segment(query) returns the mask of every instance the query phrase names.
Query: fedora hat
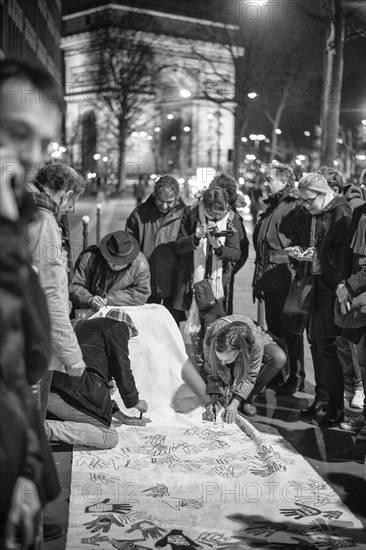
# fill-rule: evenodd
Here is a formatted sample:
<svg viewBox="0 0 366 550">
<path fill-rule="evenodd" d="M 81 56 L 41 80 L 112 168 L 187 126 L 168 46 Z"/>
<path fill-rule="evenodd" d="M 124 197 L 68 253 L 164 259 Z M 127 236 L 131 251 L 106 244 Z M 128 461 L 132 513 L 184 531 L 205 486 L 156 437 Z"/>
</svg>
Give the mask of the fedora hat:
<svg viewBox="0 0 366 550">
<path fill-rule="evenodd" d="M 140 249 L 138 242 L 131 234 L 125 231 L 118 231 L 105 235 L 100 242 L 99 248 L 101 253 L 107 262 L 117 265 L 128 265 L 136 259 L 139 253 Z"/>
</svg>

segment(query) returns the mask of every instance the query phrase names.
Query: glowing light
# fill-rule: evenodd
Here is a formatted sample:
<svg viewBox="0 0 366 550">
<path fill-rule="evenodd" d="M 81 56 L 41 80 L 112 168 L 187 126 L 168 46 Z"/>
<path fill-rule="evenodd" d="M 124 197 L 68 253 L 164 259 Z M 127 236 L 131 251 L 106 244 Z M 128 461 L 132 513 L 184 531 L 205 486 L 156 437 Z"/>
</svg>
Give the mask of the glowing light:
<svg viewBox="0 0 366 550">
<path fill-rule="evenodd" d="M 266 139 L 266 136 L 263 134 L 259 134 L 258 136 L 257 134 L 257 139 L 261 141 Z"/>
<path fill-rule="evenodd" d="M 108 156 L 104 156 L 102 160 L 104 161 L 102 162 L 107 162 L 108 160 Z"/>
<path fill-rule="evenodd" d="M 301 161 L 305 161 L 306 159 L 307 158 L 303 155 L 297 155 L 297 159 Z"/>
<path fill-rule="evenodd" d="M 304 131 L 304 135 L 307 137 L 310 137 L 311 133 L 308 131 Z"/>
<path fill-rule="evenodd" d="M 257 97 L 259 95 L 255 92 L 251 92 L 247 94 L 248 98 L 253 99 Z"/>
<path fill-rule="evenodd" d="M 254 141 L 258 139 L 257 135 L 255 134 L 250 134 L 249 137 L 249 139 Z"/>
<path fill-rule="evenodd" d="M 172 113 L 168 113 L 167 115 L 167 119 L 171 120 L 174 119 L 174 114 Z"/>
<path fill-rule="evenodd" d="M 160 133 L 161 129 L 159 126 L 155 126 L 157 127 L 154 127 L 154 132 L 158 133 L 159 131 Z"/>
<path fill-rule="evenodd" d="M 168 164 L 171 165 L 174 163 L 173 160 L 168 160 Z"/>
<path fill-rule="evenodd" d="M 205 116 L 207 116 L 207 119 L 212 120 L 214 117 L 215 116 L 211 113 L 209 113 Z"/>
<path fill-rule="evenodd" d="M 131 133 L 131 136 L 134 137 L 138 137 L 139 133 L 138 135 L 138 132 L 135 131 Z"/>
<path fill-rule="evenodd" d="M 157 174 L 154 173 L 150 175 L 150 179 L 156 180 L 155 179 L 157 178 Z"/>
<path fill-rule="evenodd" d="M 338 145 L 339 144 L 343 144 L 343 139 L 339 138 L 337 140 Z"/>
<path fill-rule="evenodd" d="M 275 128 L 275 133 L 279 135 L 283 133 L 282 132 L 281 130 L 277 128 L 276 130 Z"/>
<path fill-rule="evenodd" d="M 183 128 L 184 132 L 190 132 L 191 130 L 192 129 L 188 126 L 186 126 Z"/>
<path fill-rule="evenodd" d="M 95 161 L 99 160 L 101 155 L 98 153 L 97 153 L 93 155 L 94 160 L 97 160 Z"/>
<path fill-rule="evenodd" d="M 246 159 L 249 161 L 255 160 L 256 159 L 256 155 L 248 154 L 247 156 L 246 154 Z"/>
<path fill-rule="evenodd" d="M 190 91 L 186 89 L 182 89 L 181 91 L 180 89 L 180 93 L 181 97 L 186 98 L 192 97 L 190 96 L 192 95 Z"/>
<path fill-rule="evenodd" d="M 140 131 L 139 136 L 143 138 L 147 136 L 147 132 L 145 131 Z"/>
<path fill-rule="evenodd" d="M 178 181 L 179 184 L 184 184 L 185 183 L 185 179 L 183 178 L 179 178 Z"/>
<path fill-rule="evenodd" d="M 90 220 L 89 216 L 85 215 L 86 216 L 83 216 L 82 220 L 83 224 L 87 225 L 90 221 Z"/>
<path fill-rule="evenodd" d="M 170 139 L 173 141 L 176 141 L 177 140 L 177 136 L 173 135 L 173 137 L 172 135 Z"/>
<path fill-rule="evenodd" d="M 61 153 L 65 153 L 66 152 L 66 148 L 64 146 L 60 146 L 59 149 L 59 150 Z"/>
<path fill-rule="evenodd" d="M 365 161 L 366 159 L 366 155 L 364 154 L 358 154 L 354 157 L 358 160 Z"/>
<path fill-rule="evenodd" d="M 245 137 L 241 137 L 241 141 L 244 143 L 245 143 L 249 140 Z"/>
<path fill-rule="evenodd" d="M 361 122 L 362 125 L 366 126 L 366 119 L 363 119 Z"/>
<path fill-rule="evenodd" d="M 53 148 L 53 150 L 58 150 L 59 146 L 60 145 L 56 142 L 54 142 L 51 144 Z"/>
<path fill-rule="evenodd" d="M 153 138 L 153 136 L 149 135 L 147 136 L 147 140 L 151 141 Z"/>
<path fill-rule="evenodd" d="M 300 166 L 301 164 L 301 162 L 298 158 L 297 160 L 296 158 L 295 163 Z"/>
</svg>

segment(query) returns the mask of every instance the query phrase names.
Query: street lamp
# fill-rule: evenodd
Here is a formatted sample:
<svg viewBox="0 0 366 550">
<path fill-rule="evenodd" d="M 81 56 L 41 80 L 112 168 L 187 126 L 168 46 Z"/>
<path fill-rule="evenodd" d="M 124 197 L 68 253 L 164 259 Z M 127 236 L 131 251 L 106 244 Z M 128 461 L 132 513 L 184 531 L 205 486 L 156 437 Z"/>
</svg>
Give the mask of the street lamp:
<svg viewBox="0 0 366 550">
<path fill-rule="evenodd" d="M 247 94 L 248 98 L 253 99 L 254 99 L 259 95 L 255 92 L 251 92 Z"/>
<path fill-rule="evenodd" d="M 190 95 L 192 95 L 190 91 L 186 89 L 182 89 L 181 91 L 180 89 L 180 93 L 181 97 L 186 99 L 190 97 L 192 96 Z"/>
<path fill-rule="evenodd" d="M 98 161 L 99 160 L 101 155 L 99 153 L 95 153 L 93 156 L 94 160 Z"/>
</svg>

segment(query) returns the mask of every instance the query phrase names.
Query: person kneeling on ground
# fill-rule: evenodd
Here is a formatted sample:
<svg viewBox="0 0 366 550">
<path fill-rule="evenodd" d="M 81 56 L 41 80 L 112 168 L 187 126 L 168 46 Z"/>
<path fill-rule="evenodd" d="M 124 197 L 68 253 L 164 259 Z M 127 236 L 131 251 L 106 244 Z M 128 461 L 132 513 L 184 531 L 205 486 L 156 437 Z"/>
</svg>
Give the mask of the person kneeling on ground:
<svg viewBox="0 0 366 550">
<path fill-rule="evenodd" d="M 248 416 L 255 416 L 256 408 L 251 404 L 253 397 L 263 391 L 268 383 L 281 371 L 285 379 L 288 375 L 288 363 L 286 353 L 268 332 L 261 328 L 259 324 L 247 317 L 239 315 L 232 315 L 216 320 L 208 329 L 205 337 L 204 346 L 205 367 L 207 378 L 207 385 L 206 392 L 210 397 L 211 401 L 207 408 L 207 419 L 214 420 L 222 405 L 224 409 L 223 420 L 228 423 L 234 423 L 238 409 Z"/>
<path fill-rule="evenodd" d="M 91 245 L 82 251 L 75 264 L 75 269 L 69 291 L 71 301 L 74 309 L 90 309 L 95 311 L 104 306 L 133 306 L 144 305 L 151 293 L 149 264 L 145 257 L 140 251 L 140 246 L 136 239 L 126 231 L 116 231 L 103 237 L 99 246 Z"/>
<path fill-rule="evenodd" d="M 119 309 L 111 309 L 105 318 L 90 319 L 76 324 L 75 331 L 87 368 L 82 378 L 70 377 L 60 372 L 54 373 L 47 411 L 61 420 L 45 420 L 45 428 L 49 440 L 60 440 L 70 444 L 80 444 L 104 449 L 116 447 L 118 440 L 118 434 L 112 423 L 112 417 L 118 419 L 122 424 L 143 426 L 151 420 L 147 418 L 136 418 L 125 415 L 111 398 L 115 383 L 126 408 L 135 408 L 144 414 L 148 408 L 145 400 L 140 399 L 130 365 L 128 346 L 129 339 L 137 335 L 137 330 L 129 315 Z"/>
</svg>

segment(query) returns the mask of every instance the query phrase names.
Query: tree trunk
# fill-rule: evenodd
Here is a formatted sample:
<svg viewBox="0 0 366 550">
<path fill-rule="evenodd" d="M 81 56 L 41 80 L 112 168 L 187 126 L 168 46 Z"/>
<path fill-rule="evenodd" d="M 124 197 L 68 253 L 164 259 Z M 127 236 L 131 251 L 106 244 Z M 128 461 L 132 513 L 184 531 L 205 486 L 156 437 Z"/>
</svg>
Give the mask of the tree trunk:
<svg viewBox="0 0 366 550">
<path fill-rule="evenodd" d="M 119 129 L 118 146 L 118 191 L 122 191 L 124 187 L 126 172 L 125 154 L 126 150 L 126 126 L 124 121 L 120 123 Z"/>
<path fill-rule="evenodd" d="M 345 28 L 345 17 L 343 4 L 343 0 L 330 0 L 330 5 L 331 13 L 325 50 L 325 69 L 323 86 L 322 109 L 322 118 L 321 122 L 322 130 L 321 159 L 321 164 L 332 164 L 336 157 L 337 151 L 337 141 L 339 124 L 343 73 L 343 59 Z"/>
<path fill-rule="evenodd" d="M 246 131 L 248 123 L 246 116 L 246 110 L 244 105 L 238 104 L 235 111 L 234 128 L 234 139 L 233 162 L 233 177 L 237 180 L 240 175 L 240 165 L 242 158 L 243 143 L 241 139 L 244 135 Z"/>
<path fill-rule="evenodd" d="M 281 101 L 277 109 L 275 117 L 273 121 L 272 127 L 271 142 L 271 146 L 270 161 L 273 161 L 277 153 L 278 134 L 276 133 L 276 129 L 279 128 L 283 112 L 285 108 L 287 103 L 287 99 L 288 89 L 290 85 L 289 84 L 285 86 L 282 97 L 281 96 Z"/>
</svg>

